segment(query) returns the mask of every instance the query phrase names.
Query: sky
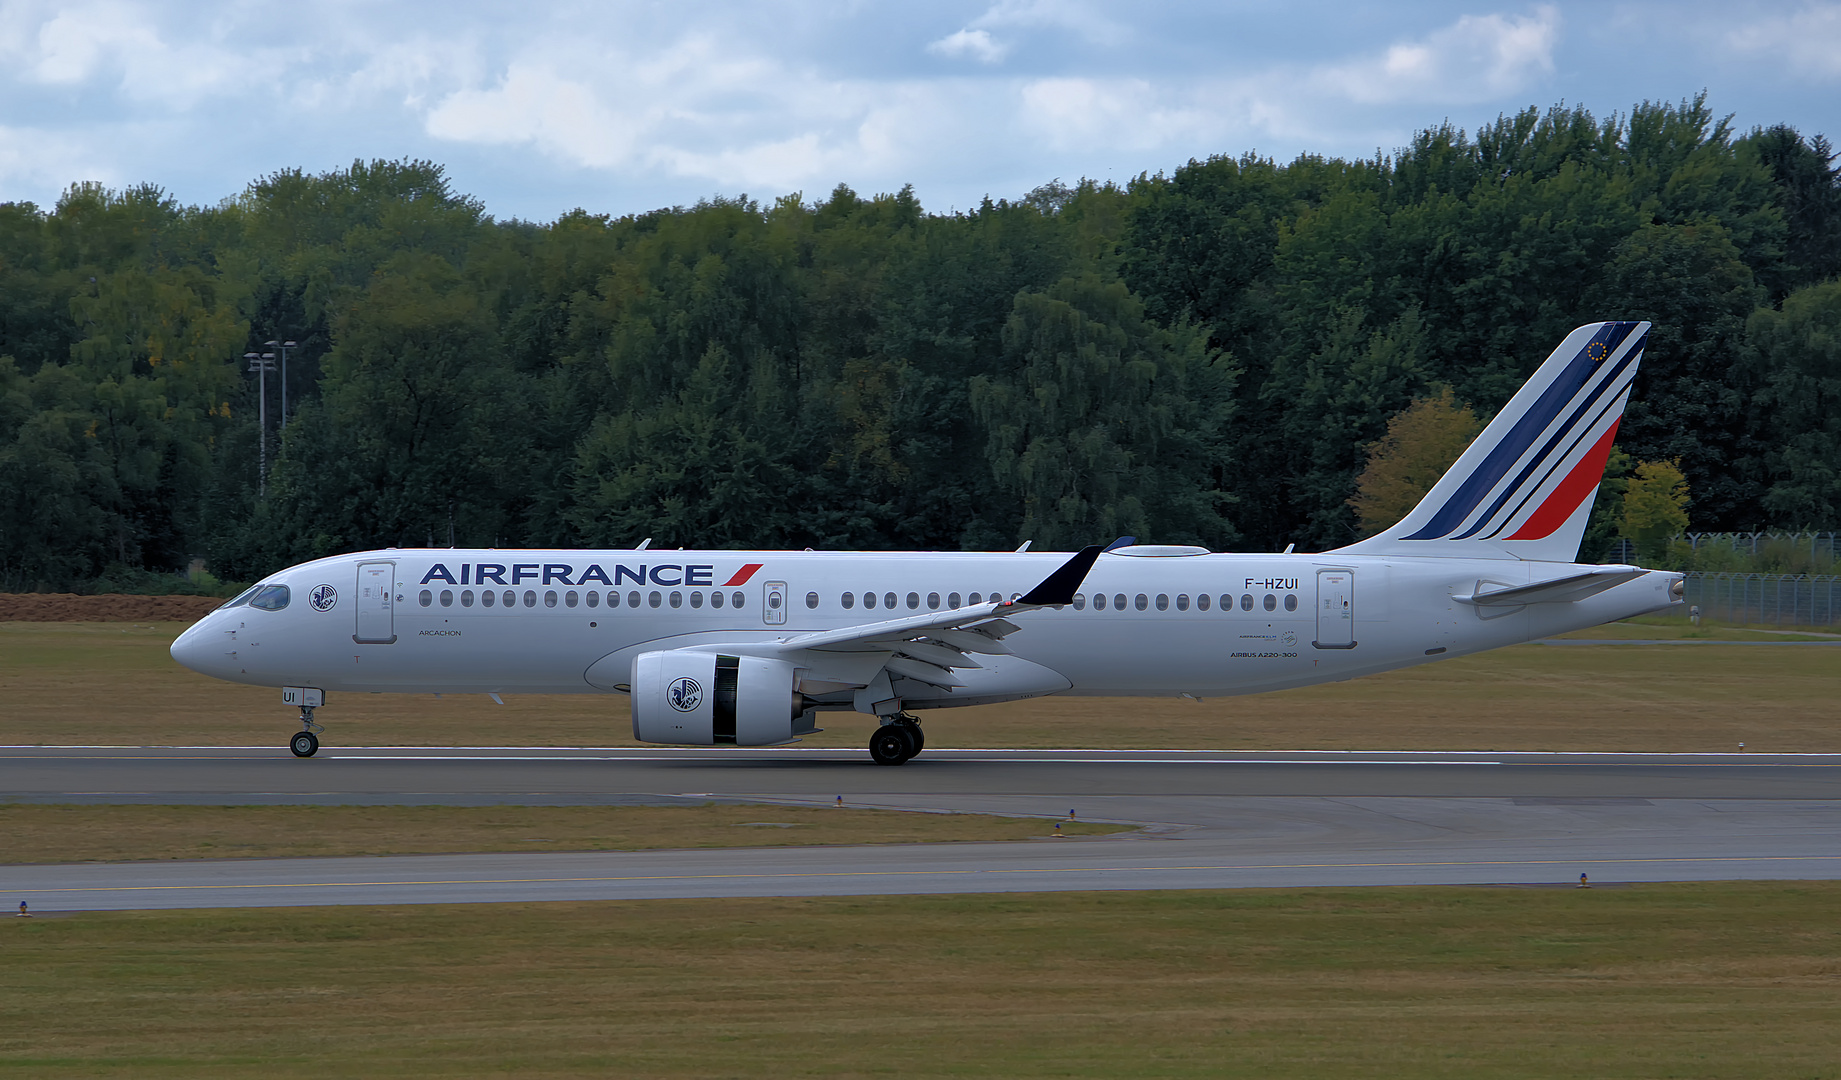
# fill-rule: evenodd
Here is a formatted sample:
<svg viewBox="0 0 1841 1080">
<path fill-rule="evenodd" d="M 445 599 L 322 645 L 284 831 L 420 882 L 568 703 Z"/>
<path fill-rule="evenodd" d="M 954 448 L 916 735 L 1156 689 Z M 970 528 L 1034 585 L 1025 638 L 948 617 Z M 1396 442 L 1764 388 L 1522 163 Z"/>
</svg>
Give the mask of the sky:
<svg viewBox="0 0 1841 1080">
<path fill-rule="evenodd" d="M 547 222 L 573 208 L 618 215 L 721 196 L 822 198 L 840 182 L 867 196 L 912 184 L 926 209 L 942 213 L 1084 177 L 1121 182 L 1217 154 L 1368 156 L 1407 144 L 1415 131 L 1447 120 L 1467 130 L 1530 106 L 1580 104 L 1603 116 L 1644 100 L 1680 101 L 1705 89 L 1710 107 L 1742 129 L 1781 122 L 1841 142 L 1841 1 L 1773 3 L 1704 0 L 1521 3 L 1453 2 L 982 0 L 707 0 L 490 3 L 479 0 L 241 0 L 0 0 L 0 202 L 28 200 L 49 208 L 72 181 L 158 185 L 183 202 L 210 206 L 276 169 L 335 170 L 357 159 L 430 158 L 495 217 Z"/>
</svg>

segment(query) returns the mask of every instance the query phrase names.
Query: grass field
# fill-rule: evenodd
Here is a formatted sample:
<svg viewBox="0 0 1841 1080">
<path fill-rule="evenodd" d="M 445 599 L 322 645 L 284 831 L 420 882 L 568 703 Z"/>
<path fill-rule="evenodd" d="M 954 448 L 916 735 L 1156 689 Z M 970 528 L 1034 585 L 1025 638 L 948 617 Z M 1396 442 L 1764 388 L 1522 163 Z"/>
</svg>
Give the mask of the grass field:
<svg viewBox="0 0 1841 1080">
<path fill-rule="evenodd" d="M 924 714 L 930 746 L 1722 751 L 1841 752 L 1841 649 L 1698 645 L 1520 646 L 1343 683 L 1263 695 L 1205 700 L 1057 698 Z M 222 683 L 180 668 L 165 651 L 181 624 L 3 623 L 0 628 L 0 744 L 281 745 L 298 725 L 275 690 Z M 616 695 L 513 696 L 501 707 L 482 696 L 334 695 L 318 717 L 328 728 L 325 745 L 632 745 L 624 697 Z M 1703 637 L 1784 640 L 1778 635 L 1724 628 L 1621 624 L 1582 632 L 1592 638 Z M 831 728 L 803 745 L 859 747 L 872 728 L 865 718 L 827 713 L 820 718 Z"/>
<path fill-rule="evenodd" d="M 101 914 L 0 922 L 7 988 L 0 996 L 0 1074 L 40 1077 L 834 1076 L 1831 1078 L 1841 1076 L 1841 883 L 1728 883 L 1575 890 L 1461 888 L 678 901 Z"/>
<path fill-rule="evenodd" d="M 966 814 L 927 814 L 880 810 L 698 804 L 664 807 L 196 806 L 0 804 L 0 864 L 35 864 L 92 861 L 308 857 L 523 851 L 581 851 L 985 841 L 1043 839 L 1056 831 L 1056 823 L 1035 819 Z M 1127 826 L 1063 821 L 1062 835 L 1089 836 L 1121 831 Z"/>
</svg>

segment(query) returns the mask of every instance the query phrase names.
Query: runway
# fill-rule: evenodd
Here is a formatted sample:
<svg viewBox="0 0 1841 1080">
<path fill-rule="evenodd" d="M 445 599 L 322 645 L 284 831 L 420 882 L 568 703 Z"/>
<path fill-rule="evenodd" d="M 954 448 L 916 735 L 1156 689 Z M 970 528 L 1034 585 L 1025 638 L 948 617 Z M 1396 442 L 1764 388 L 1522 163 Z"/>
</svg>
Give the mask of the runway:
<svg viewBox="0 0 1841 1080">
<path fill-rule="evenodd" d="M 1841 755 L 1714 755 L 932 750 L 900 769 L 877 767 L 846 751 L 730 750 L 329 749 L 305 762 L 269 748 L 0 748 L 0 789 L 17 802 L 487 804 L 576 805 L 707 800 L 828 806 L 840 794 L 850 805 L 1104 820 L 1137 824 L 1141 830 L 1106 839 L 977 844 L 108 864 L 0 868 L 6 892 L 45 910 L 717 897 L 1409 884 L 1575 884 L 1582 872 L 1598 883 L 1748 878 L 1841 879 Z"/>
</svg>

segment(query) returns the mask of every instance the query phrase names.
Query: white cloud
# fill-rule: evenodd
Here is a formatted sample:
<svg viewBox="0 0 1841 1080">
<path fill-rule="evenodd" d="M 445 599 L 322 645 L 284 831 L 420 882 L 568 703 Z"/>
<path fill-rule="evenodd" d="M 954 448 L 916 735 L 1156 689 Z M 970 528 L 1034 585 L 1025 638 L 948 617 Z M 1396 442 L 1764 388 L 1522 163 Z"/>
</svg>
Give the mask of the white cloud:
<svg viewBox="0 0 1841 1080">
<path fill-rule="evenodd" d="M 125 180 L 109 161 L 107 153 L 88 144 L 88 140 L 32 128 L 0 126 L 0 199 L 13 198 L 5 192 L 36 189 L 40 193 L 37 199 L 47 209 L 61 191 L 74 182 L 92 180 L 117 187 Z"/>
<path fill-rule="evenodd" d="M 1128 26 L 1106 15 L 1100 5 L 1086 0 L 1001 0 L 968 25 L 972 28 L 991 28 L 1058 29 L 1068 31 L 1089 42 L 1101 45 L 1119 45 L 1132 36 Z"/>
<path fill-rule="evenodd" d="M 1841 79 L 1841 3 L 1813 3 L 1792 14 L 1754 21 L 1729 33 L 1728 40 L 1735 50 L 1754 57 L 1783 63 L 1797 74 L 1822 80 Z"/>
<path fill-rule="evenodd" d="M 927 45 L 927 51 L 952 58 L 967 57 L 989 64 L 1001 60 L 1008 51 L 1008 46 L 998 44 L 985 29 L 963 29 Z"/>
<path fill-rule="evenodd" d="M 1421 39 L 1392 44 L 1383 54 L 1316 69 L 1311 81 L 1356 102 L 1367 104 L 1397 102 L 1466 103 L 1486 101 L 1525 91 L 1540 76 L 1554 71 L 1553 53 L 1559 39 L 1560 16 L 1556 7 L 1543 4 L 1528 16 L 1467 15 Z"/>
<path fill-rule="evenodd" d="M 595 91 L 584 83 L 565 79 L 550 71 L 515 62 L 495 89 L 461 90 L 449 94 L 426 115 L 426 131 L 439 139 L 500 145 L 532 143 L 575 164 L 592 168 L 613 168 L 629 163 L 644 118 L 603 106 Z"/>
</svg>

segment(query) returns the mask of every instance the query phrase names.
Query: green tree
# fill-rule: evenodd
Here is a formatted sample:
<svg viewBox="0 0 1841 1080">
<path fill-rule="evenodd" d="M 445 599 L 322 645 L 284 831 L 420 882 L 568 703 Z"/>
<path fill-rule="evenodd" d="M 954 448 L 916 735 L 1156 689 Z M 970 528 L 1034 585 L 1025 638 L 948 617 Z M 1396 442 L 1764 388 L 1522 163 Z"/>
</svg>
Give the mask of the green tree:
<svg viewBox="0 0 1841 1080">
<path fill-rule="evenodd" d="M 1690 501 L 1687 481 L 1678 465 L 1671 461 L 1638 462 L 1624 494 L 1620 533 L 1635 543 L 1640 557 L 1651 564 L 1666 558 L 1669 539 L 1687 530 L 1689 519 L 1686 508 Z"/>
<path fill-rule="evenodd" d="M 1792 528 L 1829 529 L 1841 528 L 1841 280 L 1833 280 L 1794 291 L 1785 299 L 1781 312 L 1763 308 L 1753 314 L 1748 333 L 1758 353 L 1765 384 L 1756 405 L 1766 419 L 1770 484 L 1763 501 L 1773 521 Z"/>
<path fill-rule="evenodd" d="M 1348 501 L 1356 511 L 1362 536 L 1371 536 L 1397 523 L 1420 502 L 1482 429 L 1483 424 L 1468 405 L 1458 405 L 1448 385 L 1435 396 L 1418 398 L 1388 421 L 1386 436 L 1367 447 L 1367 466 L 1357 479 L 1355 496 Z"/>
</svg>

